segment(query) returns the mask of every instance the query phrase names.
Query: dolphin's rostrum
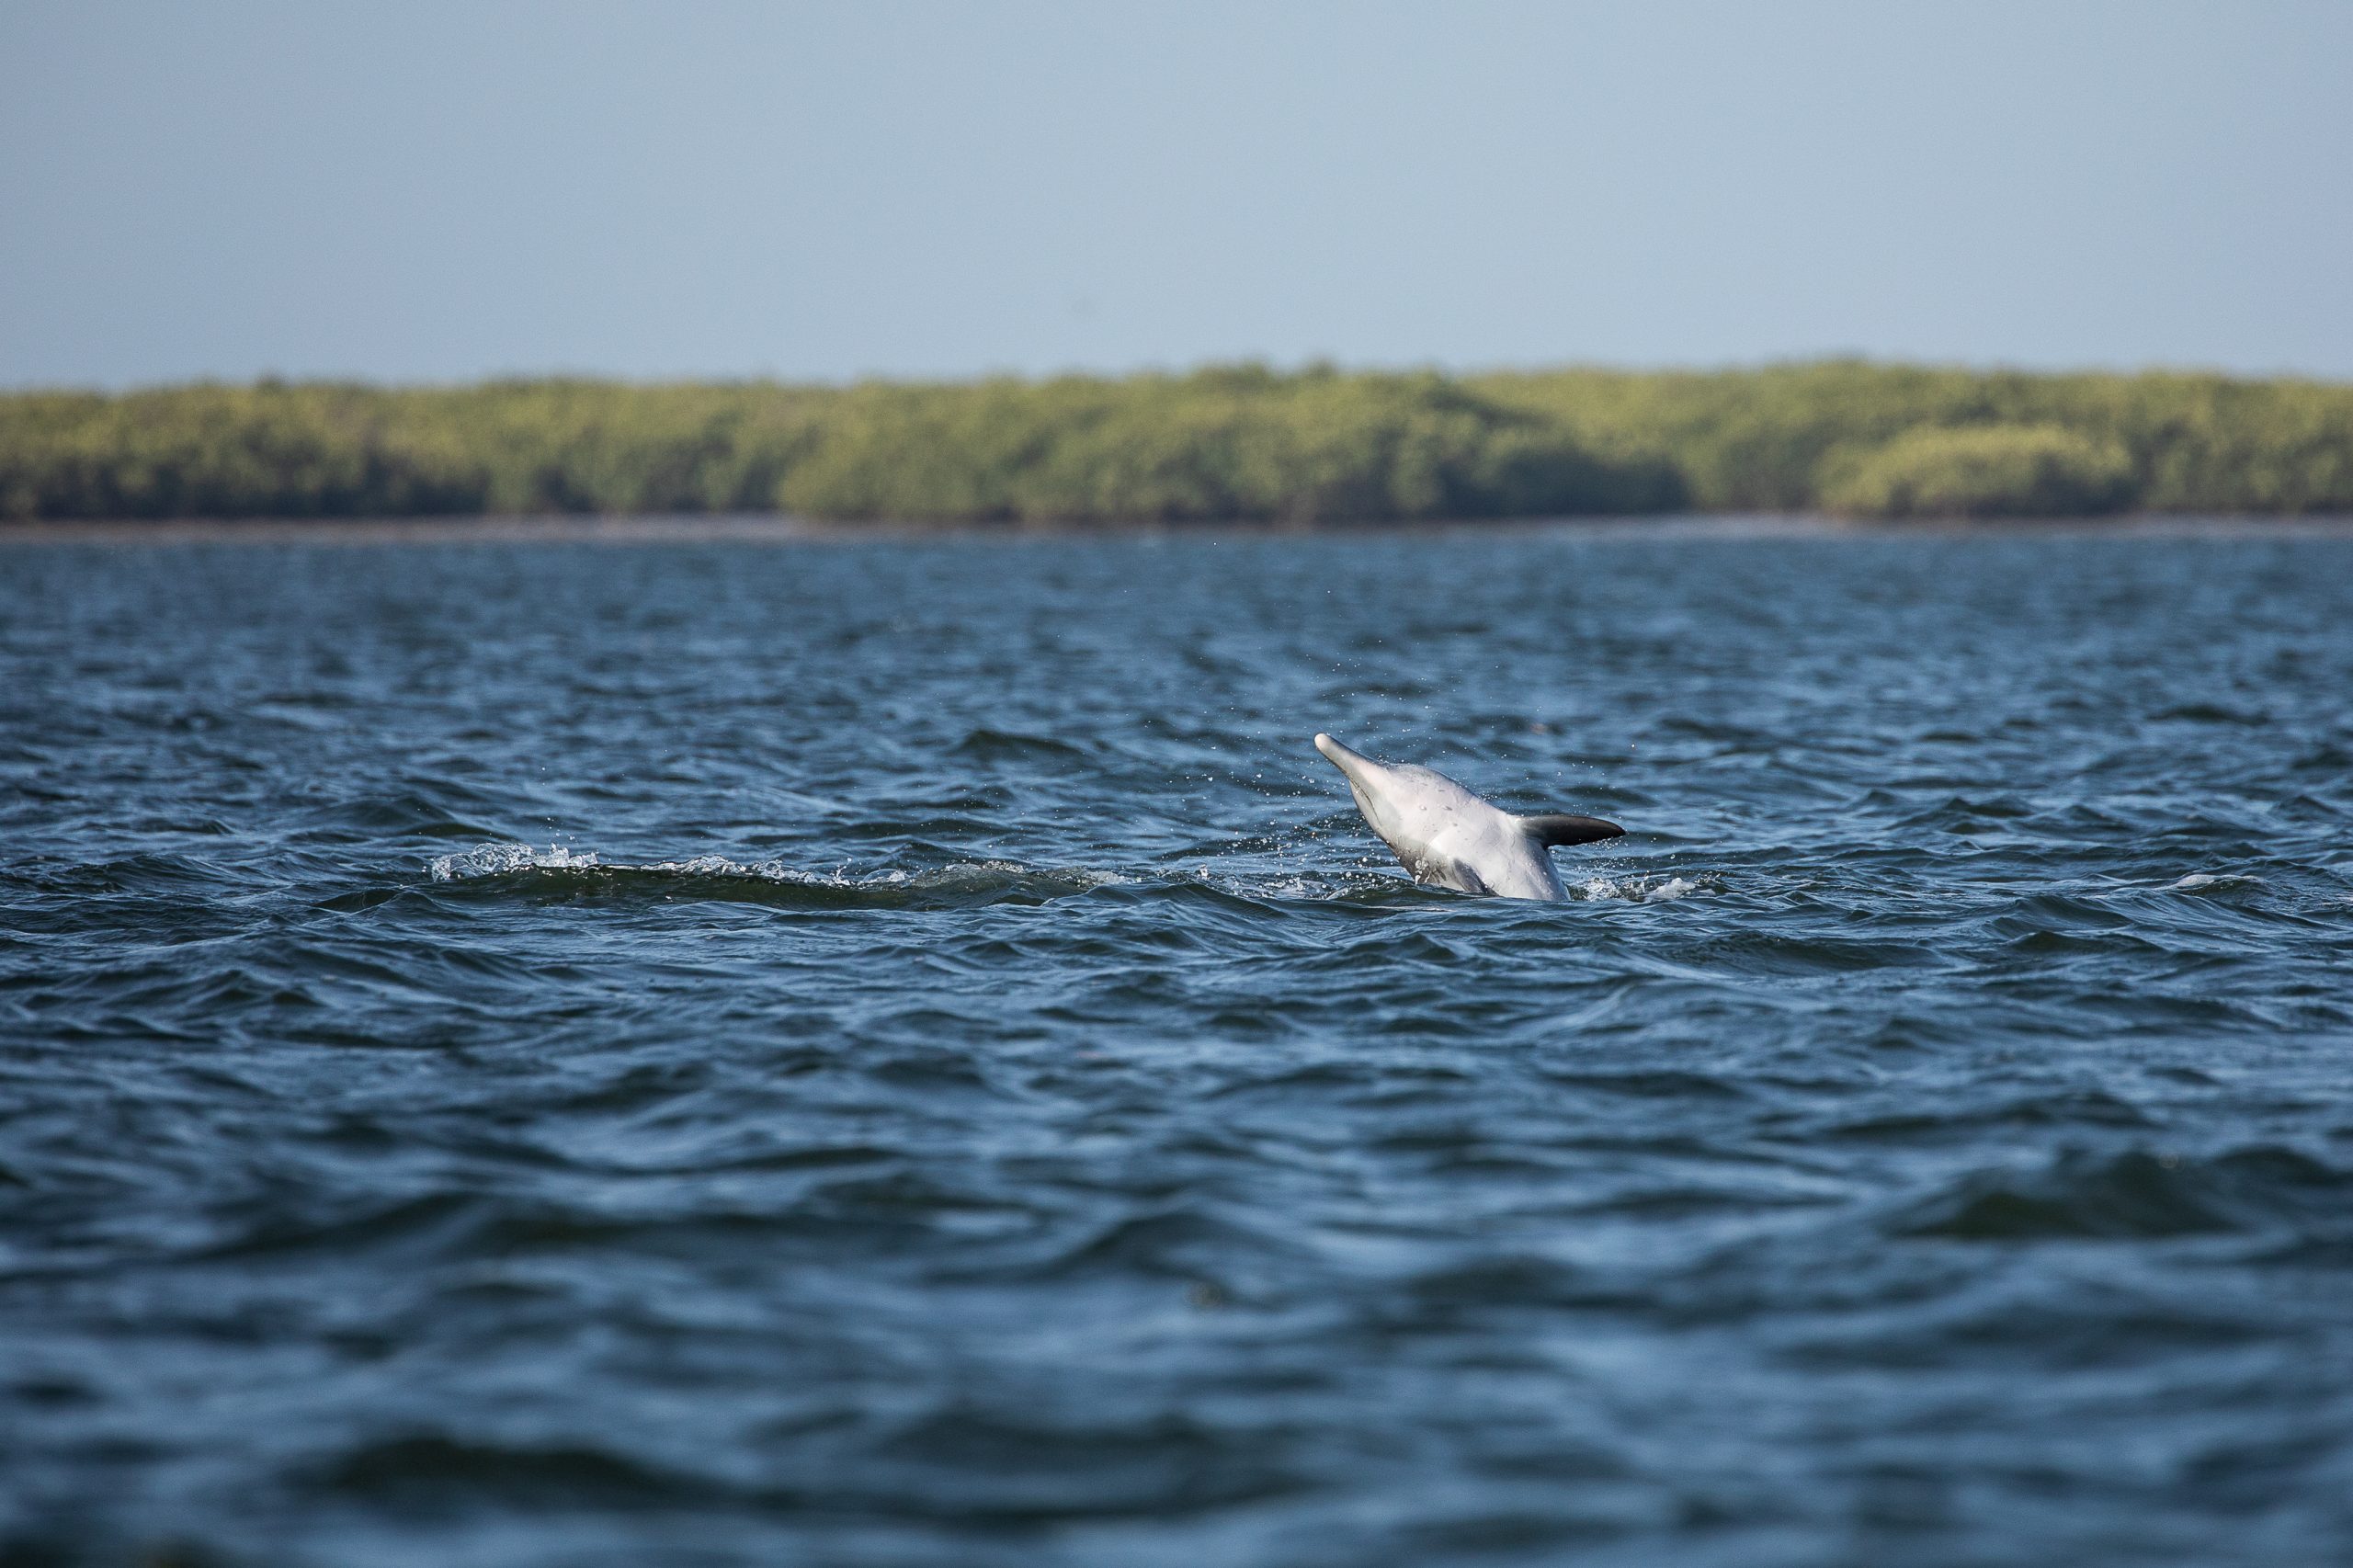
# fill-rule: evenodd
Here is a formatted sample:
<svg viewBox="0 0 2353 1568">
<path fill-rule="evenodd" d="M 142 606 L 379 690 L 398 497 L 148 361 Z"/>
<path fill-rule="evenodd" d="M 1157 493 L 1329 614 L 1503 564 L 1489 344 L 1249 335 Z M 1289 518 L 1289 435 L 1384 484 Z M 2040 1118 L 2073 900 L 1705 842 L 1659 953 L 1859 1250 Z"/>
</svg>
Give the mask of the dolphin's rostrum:
<svg viewBox="0 0 2353 1568">
<path fill-rule="evenodd" d="M 1558 814 L 1518 816 L 1500 810 L 1447 777 L 1425 767 L 1379 764 L 1320 732 L 1313 740 L 1317 750 L 1343 772 L 1364 819 L 1419 882 L 1470 893 L 1556 901 L 1567 896 L 1547 851 L 1554 846 L 1580 844 L 1620 836 L 1624 828 L 1593 817 Z"/>
</svg>

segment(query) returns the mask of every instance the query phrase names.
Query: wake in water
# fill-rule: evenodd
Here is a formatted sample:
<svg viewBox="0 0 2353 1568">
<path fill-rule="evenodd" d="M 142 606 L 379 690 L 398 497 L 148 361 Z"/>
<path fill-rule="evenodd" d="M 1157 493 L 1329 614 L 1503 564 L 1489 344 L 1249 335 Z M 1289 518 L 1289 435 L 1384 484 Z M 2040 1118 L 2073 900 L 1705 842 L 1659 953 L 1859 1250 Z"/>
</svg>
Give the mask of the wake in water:
<svg viewBox="0 0 2353 1568">
<path fill-rule="evenodd" d="M 956 863 L 926 870 L 896 869 L 855 875 L 846 864 L 828 871 L 813 871 L 775 860 L 741 862 L 718 855 L 648 862 L 608 861 L 594 851 L 501 843 L 438 858 L 429 864 L 433 882 L 574 893 L 645 894 L 835 907 L 960 907 L 997 903 L 1038 903 L 1131 881 L 1116 873 L 1086 869 L 1040 869 L 997 860 Z"/>
<path fill-rule="evenodd" d="M 448 882 L 540 871 L 745 880 L 833 889 L 931 888 L 965 885 L 1004 879 L 1057 878 L 1070 881 L 1074 892 L 1134 881 L 1117 873 L 1077 869 L 1041 870 L 999 860 L 955 863 L 925 872 L 894 869 L 860 876 L 849 874 L 846 864 L 828 872 L 813 872 L 773 859 L 746 863 L 716 855 L 651 862 L 608 862 L 596 851 L 578 851 L 552 845 L 544 850 L 520 844 L 502 844 L 435 858 L 429 869 L 434 882 Z"/>
<path fill-rule="evenodd" d="M 1209 891 L 1242 899 L 1277 903 L 1452 902 L 1448 896 L 1389 871 L 1356 868 L 1337 872 L 1222 873 L 1209 866 L 1144 876 L 1097 868 L 1038 868 L 1004 860 L 957 862 L 929 869 L 856 872 L 847 864 L 818 872 L 773 859 L 745 862 L 717 855 L 645 862 L 608 861 L 596 851 L 506 843 L 437 857 L 428 865 L 432 882 L 583 893 L 597 892 L 873 907 L 962 907 L 996 903 L 1039 903 L 1109 888 Z M 1574 902 L 1667 903 L 1716 889 L 1712 879 L 1703 876 L 1590 877 L 1567 890 Z"/>
</svg>

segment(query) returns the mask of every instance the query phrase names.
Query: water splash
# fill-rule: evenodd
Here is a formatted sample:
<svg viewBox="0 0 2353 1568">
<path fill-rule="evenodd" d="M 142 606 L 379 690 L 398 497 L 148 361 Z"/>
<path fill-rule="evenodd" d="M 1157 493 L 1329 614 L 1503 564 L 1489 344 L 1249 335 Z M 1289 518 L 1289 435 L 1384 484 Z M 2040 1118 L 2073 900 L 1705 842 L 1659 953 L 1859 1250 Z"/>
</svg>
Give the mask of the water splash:
<svg viewBox="0 0 2353 1568">
<path fill-rule="evenodd" d="M 574 852 L 552 844 L 544 851 L 522 844 L 498 844 L 437 858 L 430 863 L 430 876 L 438 883 L 473 878 L 503 875 L 527 869 L 582 869 L 597 868 L 602 863 L 595 852 Z"/>
<path fill-rule="evenodd" d="M 1631 876 L 1617 879 L 1596 875 L 1568 886 L 1572 897 L 1586 901 L 1618 901 L 1651 903 L 1675 902 L 1697 893 L 1717 891 L 1711 878 L 1689 878 L 1672 874 L 1665 876 Z"/>
</svg>

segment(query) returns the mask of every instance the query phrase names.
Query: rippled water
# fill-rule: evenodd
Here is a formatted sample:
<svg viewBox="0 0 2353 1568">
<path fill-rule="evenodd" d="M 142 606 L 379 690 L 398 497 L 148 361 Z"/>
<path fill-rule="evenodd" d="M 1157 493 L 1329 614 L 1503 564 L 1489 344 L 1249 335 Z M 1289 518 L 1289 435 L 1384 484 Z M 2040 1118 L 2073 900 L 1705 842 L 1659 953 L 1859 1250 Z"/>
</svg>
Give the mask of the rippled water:
<svg viewBox="0 0 2353 1568">
<path fill-rule="evenodd" d="M 0 545 L 0 1557 L 121 1562 L 158 1550 L 255 1563 L 604 1563 L 2314 1562 L 2353 1558 L 2353 535 L 1681 534 L 1595 528 L 1436 536 L 830 542 Z M 1387 758 L 1431 762 L 1509 804 L 1607 814 L 1631 836 L 1561 856 L 1570 903 L 1506 904 L 1412 887 L 1306 743 L 1319 727 Z"/>
</svg>

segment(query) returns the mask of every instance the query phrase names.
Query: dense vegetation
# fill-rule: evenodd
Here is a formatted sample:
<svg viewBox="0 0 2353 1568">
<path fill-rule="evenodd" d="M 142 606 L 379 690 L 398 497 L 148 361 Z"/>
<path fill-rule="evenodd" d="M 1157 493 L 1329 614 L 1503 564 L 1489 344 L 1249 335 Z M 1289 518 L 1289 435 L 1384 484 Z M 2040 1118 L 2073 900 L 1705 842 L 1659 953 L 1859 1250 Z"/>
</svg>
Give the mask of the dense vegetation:
<svg viewBox="0 0 2353 1568">
<path fill-rule="evenodd" d="M 1981 426 L 1924 426 L 1906 432 L 1878 447 L 1844 455 L 1824 464 L 1821 500 L 1831 512 L 1869 517 L 2070 516 L 2113 511 L 2131 496 L 2132 465 L 2125 449 L 2113 439 L 2095 439 L 2056 426 L 1996 424 Z"/>
<path fill-rule="evenodd" d="M 1703 511 L 1826 510 L 1852 516 L 2069 516 L 2123 510 L 2278 514 L 2353 511 L 2353 385 L 2178 374 L 2057 376 L 1920 369 L 1838 361 L 1744 371 L 1652 373 L 1578 370 L 1449 377 L 1227 367 L 1178 375 L 813 388 L 761 383 L 644 385 L 561 380 L 400 390 L 341 384 L 197 385 L 119 395 L 42 392 L 0 396 L 0 517 L 369 517 L 468 513 L 767 511 L 846 520 L 1315 521 Z"/>
</svg>

